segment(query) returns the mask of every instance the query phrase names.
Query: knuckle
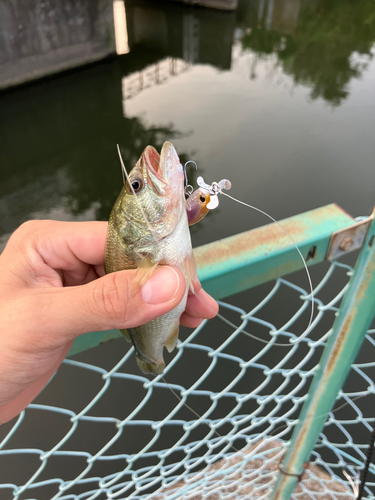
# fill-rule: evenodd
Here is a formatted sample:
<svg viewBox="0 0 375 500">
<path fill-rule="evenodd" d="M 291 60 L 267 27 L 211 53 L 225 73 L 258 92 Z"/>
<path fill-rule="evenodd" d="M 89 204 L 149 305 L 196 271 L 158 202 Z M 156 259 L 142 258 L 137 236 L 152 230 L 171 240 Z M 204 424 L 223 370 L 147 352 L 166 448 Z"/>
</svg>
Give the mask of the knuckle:
<svg viewBox="0 0 375 500">
<path fill-rule="evenodd" d="M 120 289 L 116 273 L 107 275 L 106 280 L 97 280 L 98 282 L 94 288 L 93 298 L 94 300 L 94 307 L 95 311 L 101 311 L 105 313 L 105 315 L 115 320 L 123 320 L 125 317 L 125 302 L 126 292 Z"/>
<path fill-rule="evenodd" d="M 21 224 L 12 235 L 12 240 L 15 240 L 27 238 L 38 230 L 38 221 L 33 220 L 29 220 Z"/>
<path fill-rule="evenodd" d="M 28 233 L 26 234 L 33 233 L 38 230 L 39 230 L 48 223 L 48 221 L 38 220 L 29 220 L 21 224 L 17 230 L 17 232 Z"/>
<path fill-rule="evenodd" d="M 22 239 L 22 241 L 27 240 L 33 240 L 38 238 L 42 234 L 49 231 L 52 221 L 46 220 L 30 220 L 21 224 L 13 234 L 12 236 L 13 240 L 18 240 Z"/>
</svg>

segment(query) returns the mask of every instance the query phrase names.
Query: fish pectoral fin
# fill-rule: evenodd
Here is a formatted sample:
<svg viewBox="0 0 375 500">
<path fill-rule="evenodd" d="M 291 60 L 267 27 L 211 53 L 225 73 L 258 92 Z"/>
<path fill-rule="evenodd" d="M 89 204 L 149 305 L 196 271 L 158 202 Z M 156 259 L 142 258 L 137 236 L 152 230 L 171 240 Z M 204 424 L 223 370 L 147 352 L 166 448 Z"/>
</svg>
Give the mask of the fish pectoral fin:
<svg viewBox="0 0 375 500">
<path fill-rule="evenodd" d="M 156 268 L 160 262 L 153 262 L 150 258 L 146 256 L 142 260 L 138 268 L 137 269 L 135 277 L 132 284 L 132 294 L 137 293 L 140 289 L 149 279 Z"/>
<path fill-rule="evenodd" d="M 125 338 L 128 342 L 131 342 L 131 338 L 129 332 L 125 329 L 121 329 L 120 331 Z"/>
<path fill-rule="evenodd" d="M 171 334 L 166 340 L 164 343 L 165 347 L 167 348 L 168 352 L 172 352 L 175 348 L 177 344 L 179 332 L 179 320 L 178 323 L 175 325 Z"/>
<path fill-rule="evenodd" d="M 187 256 L 185 260 L 185 267 L 187 283 L 189 287 L 190 292 L 194 293 L 195 288 L 198 281 L 197 274 L 197 270 L 195 258 L 193 253 L 190 254 L 192 255 Z"/>
</svg>

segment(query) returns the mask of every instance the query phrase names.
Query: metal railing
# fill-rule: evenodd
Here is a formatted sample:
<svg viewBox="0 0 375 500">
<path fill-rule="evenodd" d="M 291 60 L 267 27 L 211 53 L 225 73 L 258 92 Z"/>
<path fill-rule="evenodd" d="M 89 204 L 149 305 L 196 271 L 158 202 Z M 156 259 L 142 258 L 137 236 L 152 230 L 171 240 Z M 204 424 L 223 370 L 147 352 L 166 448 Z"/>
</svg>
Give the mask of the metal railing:
<svg viewBox="0 0 375 500">
<path fill-rule="evenodd" d="M 119 335 L 116 331 L 96 332 L 79 338 L 57 374 L 44 391 L 16 420 L 0 428 L 0 497 L 20 499 L 162 499 L 237 499 L 281 497 L 298 499 L 355 498 L 352 488 L 343 474 L 344 469 L 354 478 L 363 467 L 374 416 L 373 405 L 375 362 L 375 328 L 368 330 L 374 311 L 371 305 L 374 283 L 374 223 L 369 220 L 367 236 L 353 275 L 353 268 L 344 262 L 324 262 L 333 233 L 345 240 L 348 236 L 337 231 L 353 228 L 355 221 L 335 205 L 325 207 L 282 221 L 310 265 L 320 264 L 314 280 L 314 318 L 307 336 L 299 338 L 308 321 L 311 299 L 298 274 L 286 279 L 282 276 L 303 267 L 289 239 L 273 224 L 195 249 L 199 275 L 204 287 L 218 299 L 240 293 L 220 304 L 220 316 L 201 325 L 191 333 L 184 332 L 162 375 L 150 380 L 136 369 L 133 348 L 121 339 L 109 344 L 98 345 Z M 344 368 L 341 378 L 334 372 L 324 382 L 331 392 L 323 395 L 323 407 L 313 403 L 321 391 L 318 377 L 327 376 L 324 366 L 330 363 L 326 347 L 340 330 L 340 322 L 349 314 L 358 338 L 347 343 L 350 351 L 342 353 L 339 363 Z M 371 465 L 365 495 L 374 499 L 375 467 Z M 358 362 L 351 363 L 361 343 L 363 352 Z M 58 376 L 71 383 L 64 392 Z M 349 303 L 355 294 L 355 286 L 361 290 L 361 297 Z M 39 424 L 39 433 L 31 432 L 31 422 Z M 93 352 L 100 361 L 94 364 L 90 357 Z M 363 323 L 353 323 L 358 312 Z M 110 360 L 105 357 L 110 350 L 113 356 Z"/>
</svg>

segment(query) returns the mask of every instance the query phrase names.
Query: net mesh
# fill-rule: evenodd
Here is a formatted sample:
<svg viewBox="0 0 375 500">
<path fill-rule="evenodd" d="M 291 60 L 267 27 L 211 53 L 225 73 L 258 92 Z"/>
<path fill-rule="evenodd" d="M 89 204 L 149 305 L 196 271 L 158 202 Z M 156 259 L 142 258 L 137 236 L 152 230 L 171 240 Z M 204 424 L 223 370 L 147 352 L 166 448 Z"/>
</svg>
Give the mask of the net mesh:
<svg viewBox="0 0 375 500">
<path fill-rule="evenodd" d="M 283 457 L 353 268 L 343 263 L 333 262 L 322 270 L 314 293 L 315 311 L 313 324 L 308 336 L 292 345 L 306 326 L 311 306 L 311 296 L 293 280 L 282 278 L 235 296 L 231 301 L 220 302 L 220 317 L 205 322 L 192 332 L 183 331 L 177 349 L 168 359 L 165 375 L 151 380 L 141 375 L 135 364 L 133 349 L 121 338 L 66 360 L 42 394 L 15 421 L 0 427 L 0 497 L 6 499 L 145 499 L 217 499 L 268 498 Z M 343 469 L 355 480 L 364 463 L 374 416 L 371 396 L 374 392 L 375 346 L 375 329 L 368 331 L 362 350 L 327 420 L 309 463 L 293 495 L 294 499 L 354 498 L 353 488 L 343 474 Z M 372 465 L 364 495 L 373 499 L 375 469 Z"/>
</svg>

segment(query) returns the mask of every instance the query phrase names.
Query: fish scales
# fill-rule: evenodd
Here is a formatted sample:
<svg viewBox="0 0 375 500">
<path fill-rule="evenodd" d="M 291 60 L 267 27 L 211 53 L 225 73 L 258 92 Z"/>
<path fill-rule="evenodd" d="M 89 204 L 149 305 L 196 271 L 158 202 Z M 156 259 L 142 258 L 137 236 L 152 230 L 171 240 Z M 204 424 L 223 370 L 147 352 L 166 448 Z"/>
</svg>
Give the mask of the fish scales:
<svg viewBox="0 0 375 500">
<path fill-rule="evenodd" d="M 197 278 L 194 258 L 191 243 L 184 191 L 184 180 L 183 169 L 173 145 L 167 141 L 163 146 L 160 156 L 152 146 L 147 147 L 130 173 L 128 179 L 115 203 L 110 216 L 106 242 L 105 263 L 106 274 L 126 269 L 137 269 L 136 282 L 141 286 L 157 266 L 168 265 L 178 268 L 184 275 L 186 282 L 186 287 L 183 299 L 173 310 L 146 324 L 125 330 L 121 330 L 125 337 L 133 343 L 139 368 L 145 373 L 160 374 L 164 371 L 163 348 L 172 351 L 177 343 L 180 317 L 185 309 L 188 292 Z"/>
</svg>

